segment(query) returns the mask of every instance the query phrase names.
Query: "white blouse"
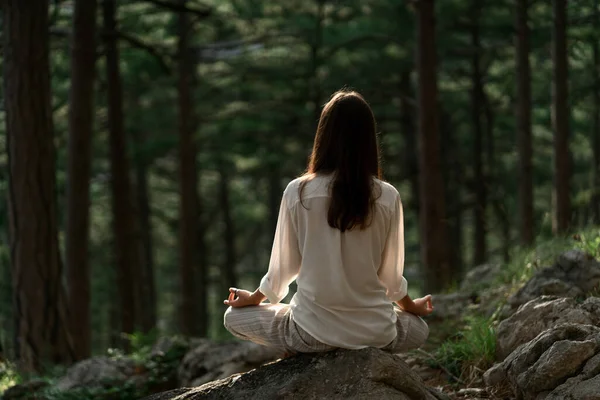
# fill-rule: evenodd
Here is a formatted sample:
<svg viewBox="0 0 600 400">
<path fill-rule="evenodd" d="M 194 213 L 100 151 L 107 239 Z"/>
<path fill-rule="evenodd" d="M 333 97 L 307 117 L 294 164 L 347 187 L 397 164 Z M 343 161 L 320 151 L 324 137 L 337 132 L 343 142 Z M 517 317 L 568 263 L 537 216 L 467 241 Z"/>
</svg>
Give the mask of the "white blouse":
<svg viewBox="0 0 600 400">
<path fill-rule="evenodd" d="M 330 176 L 317 176 L 306 184 L 303 193 L 303 206 L 299 198 L 299 184 L 303 178 L 296 179 L 289 184 L 283 194 L 268 272 L 262 279 L 259 289 L 271 303 L 278 303 L 288 294 L 290 282 L 297 279 L 297 291 L 290 303 L 294 322 L 316 339 L 331 346 L 352 349 L 371 347 L 386 347 L 396 336 L 396 316 L 392 303 L 407 295 L 407 283 L 403 276 L 404 249 L 403 211 L 399 194 L 393 185 L 375 179 L 382 191 L 376 202 L 371 224 L 366 230 L 354 229 L 344 233 L 329 226 L 327 221 Z"/>
</svg>

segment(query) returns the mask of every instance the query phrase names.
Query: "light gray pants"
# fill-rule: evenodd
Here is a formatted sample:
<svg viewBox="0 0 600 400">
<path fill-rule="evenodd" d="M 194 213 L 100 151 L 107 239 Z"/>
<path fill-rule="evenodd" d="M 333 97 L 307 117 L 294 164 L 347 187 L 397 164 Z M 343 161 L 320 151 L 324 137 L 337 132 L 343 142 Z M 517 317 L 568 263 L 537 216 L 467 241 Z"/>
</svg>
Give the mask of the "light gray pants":
<svg viewBox="0 0 600 400">
<path fill-rule="evenodd" d="M 237 308 L 229 307 L 224 316 L 224 324 L 227 330 L 240 339 L 248 340 L 261 345 L 272 347 L 290 353 L 300 353 L 321 352 L 333 350 L 336 348 L 320 342 L 294 323 L 291 314 L 291 307 L 287 304 L 263 304 L 256 306 Z M 392 342 L 382 349 L 395 353 L 399 353 L 418 348 L 424 344 L 429 334 L 429 329 L 426 323 L 419 317 L 395 308 L 397 316 L 397 336 Z"/>
</svg>

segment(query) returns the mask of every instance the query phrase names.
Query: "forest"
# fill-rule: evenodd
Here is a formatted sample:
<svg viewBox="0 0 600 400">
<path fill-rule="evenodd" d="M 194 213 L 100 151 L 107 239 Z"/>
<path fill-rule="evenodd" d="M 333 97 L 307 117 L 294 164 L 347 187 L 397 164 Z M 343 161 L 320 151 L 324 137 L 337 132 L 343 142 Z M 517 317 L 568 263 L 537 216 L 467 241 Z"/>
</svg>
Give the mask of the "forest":
<svg viewBox="0 0 600 400">
<path fill-rule="evenodd" d="M 282 194 L 288 182 L 304 172 L 322 106 L 337 89 L 352 88 L 368 99 L 377 119 L 385 179 L 399 190 L 405 208 L 406 276 L 412 296 L 455 290 L 469 269 L 484 264 L 509 264 L 518 252 L 600 224 L 600 1 L 596 0 L 403 0 L 3 0 L 1 13 L 0 170 L 0 361 L 12 362 L 23 374 L 41 374 L 53 365 L 68 365 L 115 348 L 128 353 L 136 341 L 172 335 L 231 340 L 222 323 L 228 287 L 256 288 L 267 268 Z"/>
</svg>

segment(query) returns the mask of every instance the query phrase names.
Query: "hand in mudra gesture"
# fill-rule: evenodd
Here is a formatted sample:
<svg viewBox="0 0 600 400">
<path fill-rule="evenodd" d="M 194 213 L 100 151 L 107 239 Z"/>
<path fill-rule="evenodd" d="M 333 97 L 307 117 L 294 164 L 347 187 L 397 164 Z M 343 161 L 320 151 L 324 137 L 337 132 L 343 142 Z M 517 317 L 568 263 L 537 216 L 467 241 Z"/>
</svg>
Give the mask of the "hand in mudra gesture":
<svg viewBox="0 0 600 400">
<path fill-rule="evenodd" d="M 432 295 L 428 295 L 414 300 L 411 300 L 409 296 L 407 296 L 398 303 L 403 310 L 418 316 L 426 316 L 432 313 L 434 309 L 432 302 Z"/>
<path fill-rule="evenodd" d="M 229 288 L 229 295 L 227 300 L 224 300 L 224 304 L 235 308 L 242 307 L 251 306 L 255 306 L 261 303 L 266 297 L 258 290 L 254 292 L 250 292 L 246 290 L 234 288 Z"/>
</svg>

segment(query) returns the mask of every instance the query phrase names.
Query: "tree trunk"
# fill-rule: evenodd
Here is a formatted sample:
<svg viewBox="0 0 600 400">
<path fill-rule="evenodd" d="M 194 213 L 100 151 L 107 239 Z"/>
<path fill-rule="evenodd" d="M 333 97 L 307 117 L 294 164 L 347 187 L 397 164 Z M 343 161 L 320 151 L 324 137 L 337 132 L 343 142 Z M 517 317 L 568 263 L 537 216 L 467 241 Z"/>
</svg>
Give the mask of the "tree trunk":
<svg viewBox="0 0 600 400">
<path fill-rule="evenodd" d="M 502 188 L 499 176 L 502 174 L 497 172 L 498 168 L 498 164 L 496 160 L 496 152 L 494 132 L 494 118 L 493 111 L 488 96 L 484 91 L 483 96 L 483 102 L 485 113 L 487 140 L 488 182 L 488 186 L 495 188 L 496 192 L 492 197 L 491 204 L 501 229 L 502 243 L 502 251 L 503 261 L 507 264 L 510 260 L 510 249 L 512 245 L 510 234 L 511 222 L 506 209 L 505 195 L 504 191 L 499 192 Z"/>
<path fill-rule="evenodd" d="M 8 195 L 10 251 L 14 294 L 15 344 L 16 356 L 19 368 L 25 372 L 39 372 L 44 364 L 71 362 L 74 356 L 69 330 L 66 293 L 62 283 L 62 267 L 59 253 L 55 182 L 55 150 L 53 140 L 53 131 L 49 61 L 48 20 L 48 0 L 33 0 L 26 2 L 15 0 L 7 0 L 2 3 L 4 50 L 4 91 L 6 118 L 8 165 Z"/>
<path fill-rule="evenodd" d="M 522 245 L 529 246 L 534 243 L 533 196 L 532 145 L 531 118 L 531 76 L 529 56 L 530 52 L 528 18 L 528 0 L 516 0 L 516 34 L 515 38 L 516 58 L 516 76 L 517 82 L 516 111 L 519 161 L 518 165 L 519 169 L 519 197 L 518 201 L 520 241 Z"/>
<path fill-rule="evenodd" d="M 191 83 L 193 74 L 192 61 L 189 56 L 189 40 L 190 24 L 186 12 L 180 12 L 178 18 L 178 84 L 179 118 L 179 142 L 180 164 L 179 174 L 180 186 L 180 217 L 179 221 L 180 245 L 180 258 L 179 262 L 181 289 L 181 332 L 186 335 L 196 335 L 199 330 L 198 318 L 195 298 L 196 296 L 195 277 L 198 260 L 196 249 L 197 241 L 198 217 L 196 188 L 197 182 L 196 159 L 197 152 L 194 139 Z M 180 0 L 181 5 L 185 5 L 186 0 Z"/>
<path fill-rule="evenodd" d="M 425 273 L 425 288 L 426 292 L 439 291 L 451 285 L 452 277 L 450 272 L 444 191 L 442 179 L 438 125 L 435 28 L 435 12 L 433 0 L 422 0 L 417 3 L 418 13 L 417 34 L 418 38 L 417 67 L 419 75 L 418 111 L 419 117 L 419 141 L 420 197 L 421 202 L 420 215 L 421 257 Z"/>
<path fill-rule="evenodd" d="M 157 318 L 157 307 L 156 290 L 154 274 L 154 265 L 151 214 L 150 207 L 150 196 L 148 188 L 148 160 L 139 150 L 145 142 L 145 135 L 141 132 L 135 131 L 133 137 L 138 149 L 135 163 L 136 181 L 136 189 L 137 211 L 139 219 L 139 234 L 141 245 L 140 280 L 140 293 L 143 304 L 139 307 L 141 326 L 142 332 L 147 333 L 156 328 Z"/>
<path fill-rule="evenodd" d="M 196 195 L 196 201 L 198 213 L 198 220 L 196 228 L 197 234 L 197 244 L 198 264 L 196 279 L 197 284 L 196 297 L 198 312 L 198 331 L 197 335 L 200 337 L 207 337 L 209 330 L 209 324 L 210 318 L 208 306 L 208 272 L 207 268 L 209 256 L 208 249 L 206 242 L 206 226 L 202 217 L 203 213 L 203 203 L 201 194 L 199 188 L 200 180 L 198 175 L 198 189 Z"/>
<path fill-rule="evenodd" d="M 220 175 L 219 188 L 219 199 L 222 209 L 223 222 L 224 226 L 223 238 L 225 246 L 225 264 L 223 270 L 223 281 L 226 290 L 230 287 L 237 287 L 236 261 L 235 236 L 235 228 L 233 218 L 231 214 L 231 209 L 229 177 L 227 166 L 221 163 L 219 170 Z"/>
<path fill-rule="evenodd" d="M 91 357 L 90 284 L 90 270 L 88 257 L 90 188 L 91 146 L 93 132 L 95 67 L 96 47 L 95 39 L 96 31 L 96 0 L 76 0 L 74 7 L 73 28 L 71 56 L 71 87 L 70 91 L 67 198 L 66 249 L 66 262 L 68 277 L 70 324 L 76 361 Z"/>
<path fill-rule="evenodd" d="M 323 31 L 324 13 L 326 0 L 316 0 L 317 11 L 315 21 L 315 34 L 313 43 L 311 45 L 311 69 L 312 69 L 310 77 L 312 80 L 311 84 L 312 90 L 312 101 L 314 105 L 313 113 L 314 117 L 310 127 L 313 128 L 311 135 L 315 131 L 321 114 L 321 89 L 320 80 L 318 74 L 321 63 L 321 59 L 318 52 L 321 50 L 323 39 Z"/>
<path fill-rule="evenodd" d="M 483 163 L 483 156 L 484 152 L 483 139 L 482 116 L 483 88 L 482 75 L 480 63 L 480 56 L 481 48 L 479 28 L 480 11 L 482 7 L 481 0 L 476 0 L 473 5 L 471 12 L 471 42 L 473 53 L 471 61 L 472 73 L 471 106 L 474 145 L 473 150 L 474 176 L 473 186 L 475 193 L 474 224 L 473 237 L 474 252 L 472 261 L 474 265 L 482 265 L 486 260 L 487 255 L 486 226 L 487 196 L 486 178 L 484 174 Z"/>
<path fill-rule="evenodd" d="M 405 69 L 401 71 L 400 82 L 400 89 L 401 93 L 400 106 L 400 124 L 405 143 L 405 154 L 403 167 L 406 169 L 411 189 L 411 203 L 404 206 L 415 211 L 417 218 L 419 214 L 419 165 L 418 154 L 417 133 L 415 125 L 415 106 L 409 102 L 408 97 L 413 94 L 410 78 L 411 73 L 410 69 Z"/>
<path fill-rule="evenodd" d="M 600 30 L 600 14 L 598 0 L 594 1 L 593 22 L 593 31 L 596 37 L 592 39 L 593 59 L 593 67 L 592 71 L 593 75 L 593 138 L 593 158 L 594 162 L 593 169 L 593 179 L 592 202 L 591 206 L 592 210 L 593 220 L 595 224 L 600 224 L 600 49 L 597 34 Z"/>
<path fill-rule="evenodd" d="M 569 139 L 568 84 L 568 59 L 566 38 L 567 34 L 567 13 L 566 0 L 553 0 L 553 15 L 554 19 L 553 40 L 553 70 L 554 74 L 553 85 L 553 96 L 552 118 L 554 134 L 554 191 L 553 196 L 555 203 L 555 210 L 553 222 L 554 233 L 565 233 L 569 228 L 571 216 L 570 185 L 570 177 L 571 173 L 570 162 Z"/>
<path fill-rule="evenodd" d="M 138 310 L 137 302 L 137 290 L 136 285 L 139 274 L 139 249 L 136 236 L 134 211 L 129 173 L 129 162 L 127 156 L 122 105 L 122 88 L 119 64 L 119 54 L 116 41 L 116 7 L 115 0 L 103 0 L 103 9 L 108 97 L 108 119 L 111 168 L 111 179 L 114 241 L 121 313 L 121 332 L 127 334 L 133 333 L 139 317 L 134 310 Z M 127 349 L 129 344 L 124 340 L 123 346 Z"/>
<path fill-rule="evenodd" d="M 463 218 L 462 189 L 464 185 L 463 171 L 460 167 L 462 161 L 458 144 L 456 132 L 452 124 L 450 116 L 442 110 L 441 113 L 441 143 L 444 150 L 442 154 L 442 158 L 444 189 L 447 200 L 446 208 L 447 216 L 447 229 L 450 241 L 449 252 L 449 261 L 454 281 L 462 277 L 464 267 L 463 252 Z"/>
</svg>

